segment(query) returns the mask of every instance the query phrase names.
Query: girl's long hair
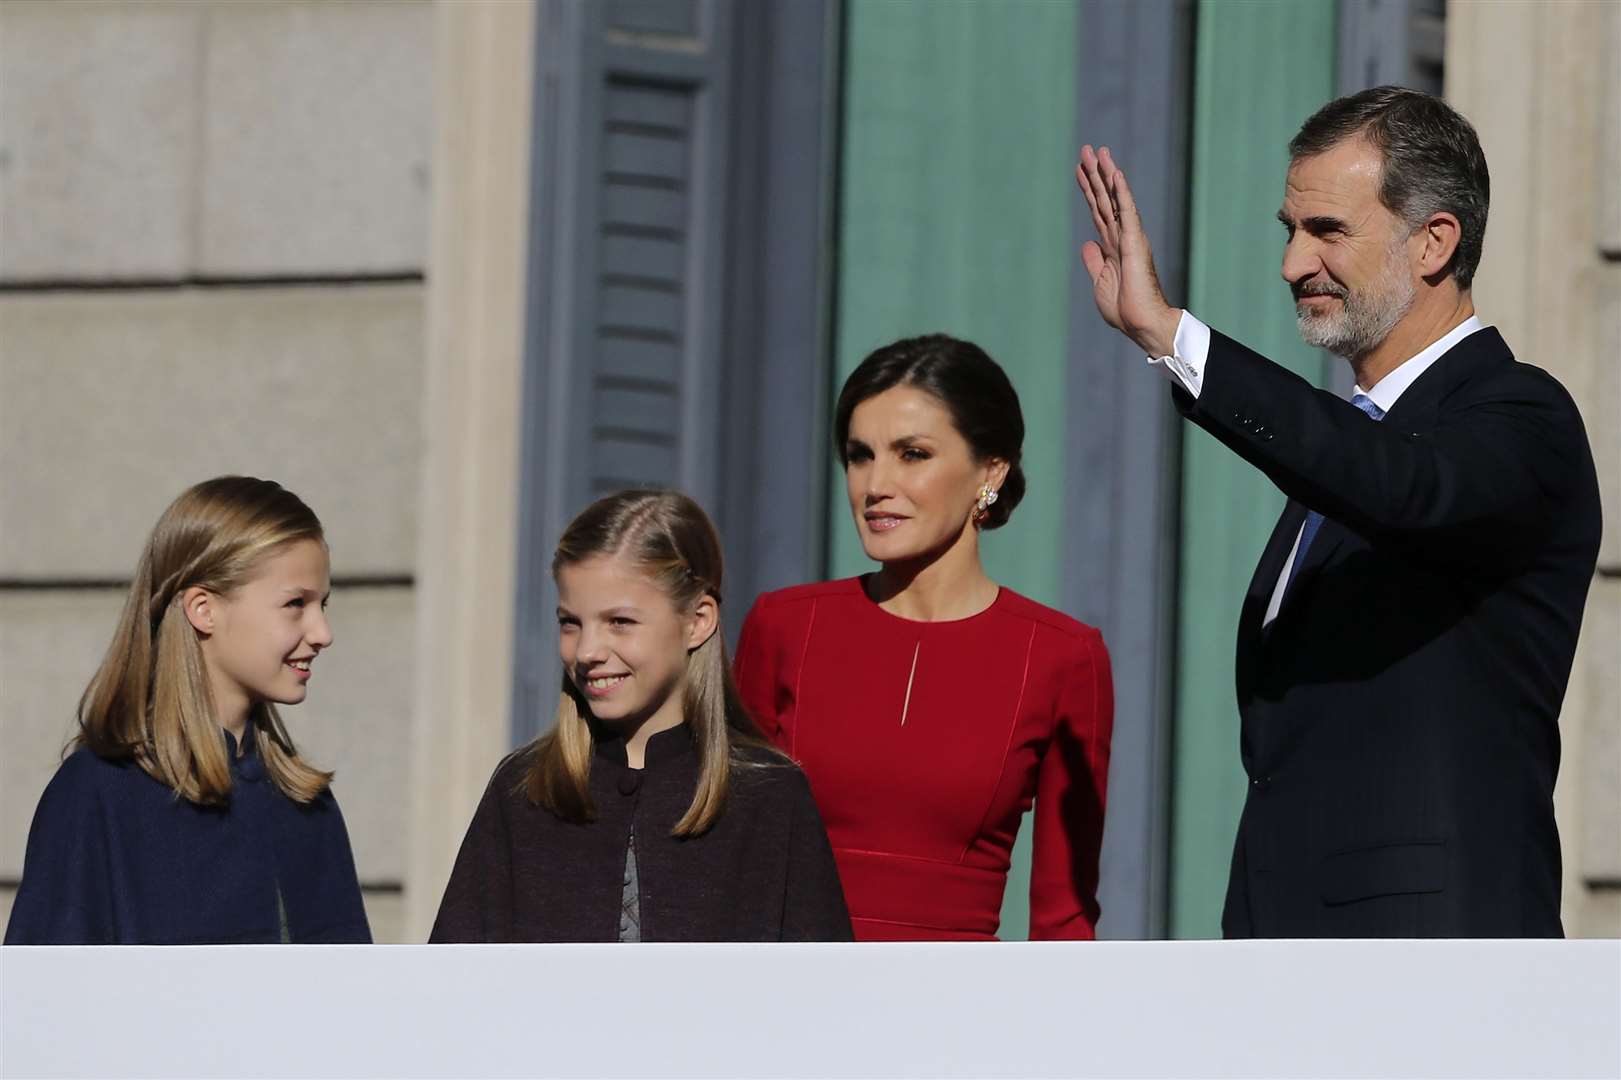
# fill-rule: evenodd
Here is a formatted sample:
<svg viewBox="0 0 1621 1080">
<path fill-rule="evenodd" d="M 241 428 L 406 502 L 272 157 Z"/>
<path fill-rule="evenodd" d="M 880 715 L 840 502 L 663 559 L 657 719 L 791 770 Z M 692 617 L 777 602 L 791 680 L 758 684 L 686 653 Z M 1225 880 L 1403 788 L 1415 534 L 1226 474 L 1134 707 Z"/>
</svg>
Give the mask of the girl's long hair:
<svg viewBox="0 0 1621 1080">
<path fill-rule="evenodd" d="M 299 540 L 326 541 L 318 518 L 298 497 L 272 481 L 227 475 L 200 483 L 180 495 L 163 513 L 146 542 L 110 647 L 78 703 L 78 733 L 71 746 L 87 748 L 104 758 L 130 760 L 181 797 L 198 805 L 227 802 L 232 784 L 226 748 L 212 698 L 199 636 L 182 609 L 182 595 L 194 585 L 225 596 L 251 579 L 266 557 Z M 286 796 L 306 804 L 328 787 L 332 775 L 301 760 L 273 705 L 261 701 L 250 709 L 257 749 L 269 777 Z"/>
<path fill-rule="evenodd" d="M 722 548 L 713 524 L 694 500 L 679 492 L 632 490 L 609 496 L 590 505 L 568 526 L 559 542 L 552 565 L 554 578 L 561 569 L 599 556 L 623 556 L 641 569 L 681 613 L 689 613 L 706 594 L 720 606 L 723 568 Z M 706 642 L 689 653 L 683 711 L 701 762 L 693 801 L 671 832 L 678 837 L 696 836 L 709 829 L 723 809 L 735 769 L 787 761 L 757 733 L 732 680 L 722 632 L 718 627 Z M 594 735 L 589 705 L 564 672 L 554 728 L 532 742 L 525 788 L 530 799 L 568 821 L 582 822 L 595 819 L 588 784 Z M 746 747 L 756 753 L 739 755 Z"/>
</svg>

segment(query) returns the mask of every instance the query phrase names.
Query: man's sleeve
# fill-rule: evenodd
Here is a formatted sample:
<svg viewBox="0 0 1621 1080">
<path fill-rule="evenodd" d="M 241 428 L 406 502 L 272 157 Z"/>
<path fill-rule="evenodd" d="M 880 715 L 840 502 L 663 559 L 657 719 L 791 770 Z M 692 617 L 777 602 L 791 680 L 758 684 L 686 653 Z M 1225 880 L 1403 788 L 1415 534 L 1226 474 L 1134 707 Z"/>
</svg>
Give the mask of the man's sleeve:
<svg viewBox="0 0 1621 1080">
<path fill-rule="evenodd" d="M 1489 571 L 1518 566 L 1540 546 L 1557 516 L 1593 474 L 1592 458 L 1579 415 L 1569 397 L 1550 375 L 1524 365 L 1506 363 L 1477 375 L 1450 396 L 1432 428 L 1416 431 L 1397 422 L 1372 423 L 1355 407 L 1215 331 L 1201 375 L 1199 396 L 1173 393 L 1180 411 L 1267 475 L 1288 496 L 1370 538 L 1396 542 L 1471 569 Z"/>
</svg>

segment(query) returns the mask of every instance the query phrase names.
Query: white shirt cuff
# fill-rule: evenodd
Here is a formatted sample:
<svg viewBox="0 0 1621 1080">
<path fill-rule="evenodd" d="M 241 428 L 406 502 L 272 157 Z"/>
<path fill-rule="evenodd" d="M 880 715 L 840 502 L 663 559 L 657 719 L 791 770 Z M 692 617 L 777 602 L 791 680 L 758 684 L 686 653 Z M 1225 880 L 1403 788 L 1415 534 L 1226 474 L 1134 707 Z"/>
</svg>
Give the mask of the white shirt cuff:
<svg viewBox="0 0 1621 1080">
<path fill-rule="evenodd" d="M 1202 385 L 1203 372 L 1208 357 L 1211 329 L 1185 309 L 1180 317 L 1173 344 L 1174 354 L 1167 356 L 1146 358 L 1149 365 L 1159 368 L 1167 377 L 1180 385 L 1195 398 L 1199 396 Z"/>
</svg>

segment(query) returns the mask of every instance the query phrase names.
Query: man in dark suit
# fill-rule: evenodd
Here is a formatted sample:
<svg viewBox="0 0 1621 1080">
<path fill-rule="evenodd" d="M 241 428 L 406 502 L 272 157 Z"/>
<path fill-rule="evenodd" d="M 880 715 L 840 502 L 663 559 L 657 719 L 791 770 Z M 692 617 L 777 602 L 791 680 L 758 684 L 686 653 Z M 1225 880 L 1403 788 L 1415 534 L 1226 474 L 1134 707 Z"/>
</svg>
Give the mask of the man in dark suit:
<svg viewBox="0 0 1621 1080">
<path fill-rule="evenodd" d="M 1101 316 L 1136 342 L 1171 380 L 1178 410 L 1268 476 L 1289 499 L 1261 558 L 1240 615 L 1237 666 L 1242 758 L 1250 783 L 1233 855 L 1222 928 L 1228 937 L 1560 936 L 1560 853 L 1552 800 L 1560 749 L 1557 723 L 1602 532 L 1596 474 L 1582 421 L 1568 393 L 1545 371 L 1516 361 L 1501 336 L 1475 316 L 1469 286 L 1481 254 L 1490 191 L 1486 163 L 1471 125 L 1439 98 L 1388 86 L 1333 101 L 1307 120 L 1293 141 L 1280 218 L 1288 236 L 1282 264 L 1305 340 L 1347 358 L 1357 378 L 1352 402 L 1339 400 L 1166 303 L 1127 182 L 1107 151 L 1085 147 L 1076 173 L 1100 237 L 1082 250 Z"/>
</svg>

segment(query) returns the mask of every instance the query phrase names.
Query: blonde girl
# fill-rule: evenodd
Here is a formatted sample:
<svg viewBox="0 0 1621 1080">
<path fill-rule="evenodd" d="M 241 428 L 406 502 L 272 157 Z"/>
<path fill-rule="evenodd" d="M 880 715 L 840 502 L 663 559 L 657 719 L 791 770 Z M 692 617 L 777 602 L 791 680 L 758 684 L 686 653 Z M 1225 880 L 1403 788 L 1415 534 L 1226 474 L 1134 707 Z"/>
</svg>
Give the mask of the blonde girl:
<svg viewBox="0 0 1621 1080">
<path fill-rule="evenodd" d="M 827 838 L 802 773 L 758 735 L 733 686 L 719 625 L 722 582 L 721 546 L 712 524 L 693 500 L 676 492 L 626 491 L 593 503 L 567 528 L 554 555 L 562 678 L 554 728 L 500 763 L 475 814 L 442 902 L 431 941 L 588 941 L 847 940 L 851 929 Z"/>
<path fill-rule="evenodd" d="M 300 757 L 275 708 L 303 702 L 319 656 L 333 641 L 325 611 L 329 590 L 329 558 L 320 521 L 298 497 L 269 480 L 228 476 L 195 485 L 167 507 L 147 541 L 108 651 L 79 703 L 77 736 L 38 804 L 28 839 L 23 875 L 6 933 L 5 943 L 162 944 L 370 941 L 345 823 L 330 790 L 331 776 Z"/>
</svg>

